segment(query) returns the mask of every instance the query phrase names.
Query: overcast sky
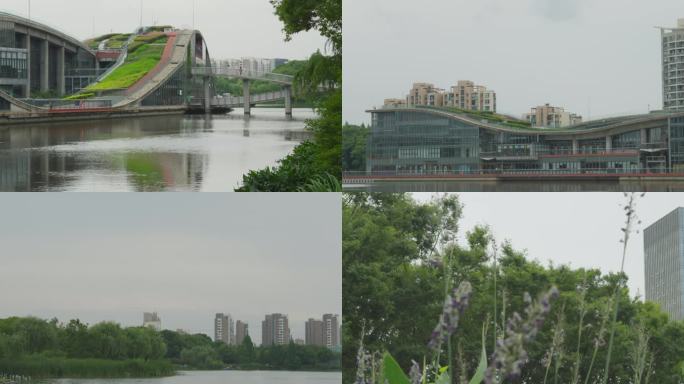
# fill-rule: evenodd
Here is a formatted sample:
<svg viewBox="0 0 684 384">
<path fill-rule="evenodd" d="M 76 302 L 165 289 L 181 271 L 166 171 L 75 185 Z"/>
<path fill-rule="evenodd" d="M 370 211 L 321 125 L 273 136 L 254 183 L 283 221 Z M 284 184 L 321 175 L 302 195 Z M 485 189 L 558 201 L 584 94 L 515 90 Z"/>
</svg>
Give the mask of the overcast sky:
<svg viewBox="0 0 684 384">
<path fill-rule="evenodd" d="M 404 98 L 414 82 L 430 82 L 447 89 L 459 80 L 471 80 L 497 91 L 498 111 L 519 116 L 533 107 L 547 102 L 591 118 L 629 113 L 646 113 L 649 109 L 662 109 L 660 32 L 654 26 L 676 27 L 677 17 L 684 18 L 684 5 L 681 0 L 434 0 L 419 1 L 365 0 L 344 2 L 345 44 L 344 79 L 344 120 L 352 123 L 367 122 L 371 119 L 363 111 L 382 104 L 385 98 Z"/>
<path fill-rule="evenodd" d="M 625 217 L 621 205 L 626 201 L 622 193 L 460 193 L 460 199 L 464 206 L 463 218 L 461 222 L 460 241 L 465 244 L 465 234 L 477 225 L 489 225 L 499 242 L 510 238 L 515 249 L 527 251 L 528 258 L 538 260 L 547 266 L 550 260 L 556 265 L 566 264 L 576 268 L 598 268 L 605 273 L 619 271 L 622 252 L 621 240 Z M 637 214 L 643 223 L 636 228 L 641 231 L 630 239 L 625 267 L 629 280 L 630 294 L 635 297 L 638 291 L 642 297 L 645 293 L 644 272 L 643 229 L 678 207 L 684 207 L 684 193 L 650 193 L 637 200 Z M 434 195 L 426 193 L 416 193 L 415 198 L 421 201 L 428 201 Z"/>
<path fill-rule="evenodd" d="M 288 313 L 293 337 L 304 338 L 304 322 L 311 317 L 319 318 L 325 313 L 341 314 L 341 209 L 339 194 L 90 194 L 70 195 L 52 194 L 36 195 L 18 194 L 4 196 L 0 201 L 0 245 L 0 318 L 31 315 L 46 319 L 56 317 L 63 321 L 77 317 L 91 324 L 106 320 L 129 326 L 142 325 L 143 311 L 158 311 L 164 329 L 181 329 L 213 335 L 213 319 L 217 312 L 231 313 L 235 319 L 247 321 L 252 339 L 261 342 L 261 323 L 266 313 Z"/>
<path fill-rule="evenodd" d="M 324 39 L 316 32 L 298 34 L 291 42 L 285 42 L 280 20 L 274 15 L 273 8 L 268 0 L 195 0 L 195 27 L 202 32 L 207 42 L 212 58 L 218 59 L 250 56 L 257 57 L 298 59 L 307 58 L 316 50 L 324 48 Z M 141 0 L 96 1 L 92 0 L 31 0 L 31 18 L 43 22 L 80 40 L 113 32 L 132 32 L 140 25 Z M 148 25 L 172 25 L 178 27 L 193 28 L 193 0 L 143 0 L 143 24 Z M 29 0 L 2 0 L 0 10 L 24 16 L 28 15 Z"/>
</svg>

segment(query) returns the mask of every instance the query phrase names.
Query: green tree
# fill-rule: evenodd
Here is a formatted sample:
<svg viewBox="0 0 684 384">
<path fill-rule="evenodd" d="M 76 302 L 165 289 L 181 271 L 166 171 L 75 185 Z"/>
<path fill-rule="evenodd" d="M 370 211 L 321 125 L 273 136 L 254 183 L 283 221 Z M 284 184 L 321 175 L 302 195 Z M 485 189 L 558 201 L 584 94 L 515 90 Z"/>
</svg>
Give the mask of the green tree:
<svg viewBox="0 0 684 384">
<path fill-rule="evenodd" d="M 189 349 L 184 349 L 181 353 L 181 362 L 193 367 L 203 369 L 221 369 L 222 364 L 216 351 L 210 346 L 196 346 Z"/>
<path fill-rule="evenodd" d="M 345 124 L 342 129 L 342 136 L 343 140 L 342 147 L 342 171 L 365 172 L 366 168 L 366 151 L 369 132 L 370 130 L 364 125 L 358 126 Z"/>
<path fill-rule="evenodd" d="M 250 336 L 246 335 L 240 347 L 240 361 L 243 363 L 253 363 L 256 357 L 255 348 Z"/>
<path fill-rule="evenodd" d="M 70 321 L 63 331 L 62 346 L 69 357 L 75 358 L 88 357 L 89 352 L 89 348 L 91 345 L 88 332 L 88 325 L 81 323 L 79 319 L 75 319 Z"/>
<path fill-rule="evenodd" d="M 426 203 L 419 203 L 404 194 L 344 194 L 343 215 L 343 309 L 345 316 L 343 327 L 343 383 L 351 383 L 355 380 L 356 356 L 361 340 L 368 351 L 389 351 L 407 373 L 412 361 L 433 360 L 427 345 L 443 306 L 445 271 L 450 271 L 447 277 L 454 282 L 469 281 L 474 289 L 468 308 L 460 319 L 454 338 L 455 377 L 472 377 L 482 350 L 482 327 L 485 323 L 488 334 L 486 340 L 493 340 L 493 332 L 501 333 L 513 312 L 523 313 L 526 306 L 524 299 L 526 292 L 534 298 L 554 285 L 560 290 L 560 296 L 553 304 L 548 319 L 565 319 L 559 324 L 552 320 L 546 322 L 532 342 L 526 345 L 527 359 L 518 382 L 543 383 L 546 370 L 543 359 L 552 348 L 555 328 L 561 327 L 565 337 L 560 346 L 566 351 L 580 350 L 578 354 L 569 354 L 551 370 L 549 382 L 573 377 L 577 365 L 579 382 L 596 382 L 606 358 L 605 348 L 598 347 L 592 372 L 589 371 L 596 342 L 600 346 L 608 340 L 600 324 L 618 285 L 624 287 L 625 274 L 605 274 L 593 269 L 574 269 L 565 265 L 544 265 L 528 259 L 525 253 L 515 249 L 509 240 L 498 244 L 497 269 L 493 264 L 491 247 L 494 243 L 488 227 L 476 227 L 467 233 L 465 245 L 453 241 L 459 228 L 460 204 L 454 196 L 438 198 Z M 681 322 L 669 321 L 656 305 L 630 296 L 625 287 L 617 295 L 620 307 L 611 362 L 611 380 L 630 383 L 635 372 L 633 353 L 641 325 L 650 338 L 646 351 L 652 358 L 650 382 L 680 384 L 682 379 L 680 363 L 684 354 L 684 327 Z M 498 315 L 494 325 L 493 309 L 496 297 Z M 441 365 L 447 365 L 446 353 L 441 353 Z M 495 296 L 493 277 L 496 271 L 498 276 Z M 580 335 L 579 318 L 583 312 L 583 327 Z M 488 355 L 492 352 L 491 343 L 487 341 Z"/>
<path fill-rule="evenodd" d="M 95 325 L 89 329 L 89 335 L 92 341 L 92 348 L 91 352 L 93 357 L 105 359 L 124 359 L 127 355 L 127 343 L 126 336 L 120 325 L 115 323 L 106 322 Z"/>
</svg>

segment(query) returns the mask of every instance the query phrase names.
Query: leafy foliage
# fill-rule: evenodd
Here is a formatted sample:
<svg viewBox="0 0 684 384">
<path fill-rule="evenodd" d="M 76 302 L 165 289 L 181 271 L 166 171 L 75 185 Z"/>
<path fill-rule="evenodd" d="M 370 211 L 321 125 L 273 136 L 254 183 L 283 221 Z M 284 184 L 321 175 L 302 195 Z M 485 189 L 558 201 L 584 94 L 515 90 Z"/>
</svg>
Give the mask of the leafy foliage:
<svg viewBox="0 0 684 384">
<path fill-rule="evenodd" d="M 480 335 L 484 321 L 489 333 L 505 329 L 501 316 L 497 325 L 492 324 L 494 303 L 493 266 L 489 249 L 493 243 L 490 229 L 478 226 L 467 233 L 465 244 L 437 240 L 447 233 L 452 240 L 458 230 L 459 202 L 442 197 L 427 203 L 417 203 L 405 194 L 360 194 L 344 194 L 343 219 L 343 309 L 345 316 L 342 333 L 343 343 L 343 383 L 352 383 L 355 377 L 356 350 L 362 338 L 364 347 L 371 351 L 387 351 L 393 355 L 404 372 L 408 372 L 412 361 L 423 361 L 423 357 L 431 358 L 427 345 L 444 301 L 444 270 L 433 266 L 433 260 L 447 260 L 452 281 L 469 281 L 473 287 L 471 305 L 461 318 L 454 340 L 459 344 L 455 377 L 471 377 L 481 362 L 483 341 Z M 579 347 L 579 354 L 566 354 L 551 377 L 572 378 L 578 358 L 580 382 L 596 382 L 602 370 L 596 369 L 589 375 L 589 368 L 596 343 L 601 343 L 600 324 L 618 285 L 624 287 L 625 274 L 604 274 L 594 269 L 574 269 L 564 265 L 544 265 L 527 259 L 525 254 L 513 248 L 509 241 L 500 244 L 497 284 L 500 312 L 523 312 L 525 292 L 536 298 L 551 286 L 559 287 L 560 295 L 551 308 L 548 319 L 564 319 L 560 326 L 565 334 L 563 350 L 574 351 Z M 641 324 L 650 337 L 649 348 L 653 355 L 650 382 L 677 384 L 684 379 L 679 365 L 684 355 L 684 323 L 671 321 L 655 304 L 630 297 L 626 288 L 620 288 L 617 296 L 620 307 L 611 362 L 611 382 L 630 382 L 634 376 L 632 352 L 639 337 L 637 324 Z M 553 342 L 556 323 L 547 321 L 533 341 L 525 347 L 529 357 L 518 382 L 543 383 L 546 367 L 542 361 Z M 594 368 L 601 367 L 606 359 L 606 348 L 598 347 Z M 578 339 L 580 307 L 585 306 L 582 337 Z M 448 365 L 443 353 L 439 362 L 441 366 Z M 579 286 L 587 291 L 583 297 Z"/>
<path fill-rule="evenodd" d="M 55 319 L 48 321 L 32 318 L 14 318 L 0 319 L 0 373 L 24 375 L 37 377 L 146 377 L 170 375 L 174 373 L 173 364 L 189 369 L 222 369 L 226 367 L 237 369 L 310 370 L 340 370 L 340 354 L 323 347 L 294 345 L 256 347 L 248 336 L 241 345 L 231 346 L 218 342 L 213 342 L 208 336 L 200 334 L 193 335 L 165 330 L 161 332 L 142 327 L 122 328 L 119 324 L 105 322 L 89 326 L 75 319 L 66 324 L 61 324 Z"/>
<path fill-rule="evenodd" d="M 358 126 L 345 124 L 342 129 L 342 167 L 343 171 L 357 171 L 362 172 L 366 170 L 366 154 L 367 142 L 370 129 L 364 125 Z"/>
</svg>

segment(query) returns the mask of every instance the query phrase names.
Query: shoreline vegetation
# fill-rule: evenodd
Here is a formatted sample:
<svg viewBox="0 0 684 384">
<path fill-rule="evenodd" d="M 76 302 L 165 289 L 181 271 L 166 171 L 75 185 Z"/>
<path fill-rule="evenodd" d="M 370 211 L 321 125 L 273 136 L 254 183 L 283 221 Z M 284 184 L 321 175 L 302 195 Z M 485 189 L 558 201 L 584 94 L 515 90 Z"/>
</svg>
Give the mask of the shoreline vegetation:
<svg viewBox="0 0 684 384">
<path fill-rule="evenodd" d="M 282 22 L 286 41 L 291 40 L 293 36 L 301 32 L 314 30 L 319 32 L 327 41 L 325 52 L 318 51 L 312 54 L 307 61 L 291 63 L 291 68 L 285 67 L 280 70 L 290 70 L 295 77 L 293 88 L 294 94 L 301 99 L 312 102 L 319 118 L 307 120 L 306 128 L 312 133 L 313 138 L 296 147 L 292 153 L 280 161 L 277 166 L 251 171 L 244 175 L 241 184 L 235 191 L 240 192 L 342 192 L 341 175 L 342 81 L 342 0 L 325 0 L 314 2 L 304 2 L 296 0 L 270 0 L 278 17 Z"/>
<path fill-rule="evenodd" d="M 106 322 L 89 326 L 76 319 L 64 324 L 55 319 L 48 321 L 42 319 L 14 317 L 0 320 L 0 377 L 15 376 L 38 378 L 145 378 L 174 376 L 179 371 L 258 370 L 281 371 L 341 371 L 341 354 L 319 346 L 297 345 L 292 342 L 287 345 L 255 346 L 248 335 L 241 345 L 227 345 L 202 334 L 190 334 L 165 330 L 158 332 L 150 328 L 138 327 L 123 328 L 119 324 Z"/>
</svg>

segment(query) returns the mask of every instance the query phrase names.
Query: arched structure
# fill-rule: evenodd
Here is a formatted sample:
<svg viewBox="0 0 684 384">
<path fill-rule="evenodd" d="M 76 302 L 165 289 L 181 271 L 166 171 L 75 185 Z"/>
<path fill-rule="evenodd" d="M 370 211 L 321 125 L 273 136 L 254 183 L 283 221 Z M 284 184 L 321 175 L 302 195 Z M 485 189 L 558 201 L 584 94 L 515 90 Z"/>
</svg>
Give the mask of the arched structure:
<svg viewBox="0 0 684 384">
<path fill-rule="evenodd" d="M 684 172 L 684 113 L 654 113 L 593 121 L 562 129 L 531 128 L 518 121 L 507 121 L 499 115 L 476 115 L 435 108 L 385 108 L 367 111 L 372 114 L 372 125 L 368 144 L 367 171 L 368 175 L 380 175 L 479 174 L 517 173 L 560 174 L 623 174 Z"/>
<path fill-rule="evenodd" d="M 73 73 L 83 69 L 95 69 L 95 55 L 88 47 L 76 39 L 49 26 L 8 13 L 0 13 L 0 90 L 16 97 L 29 98 L 32 92 L 48 93 L 51 89 L 58 96 L 64 95 L 66 91 L 67 78 Z M 9 109 L 8 103 L 0 101 L 0 109 Z"/>
</svg>

